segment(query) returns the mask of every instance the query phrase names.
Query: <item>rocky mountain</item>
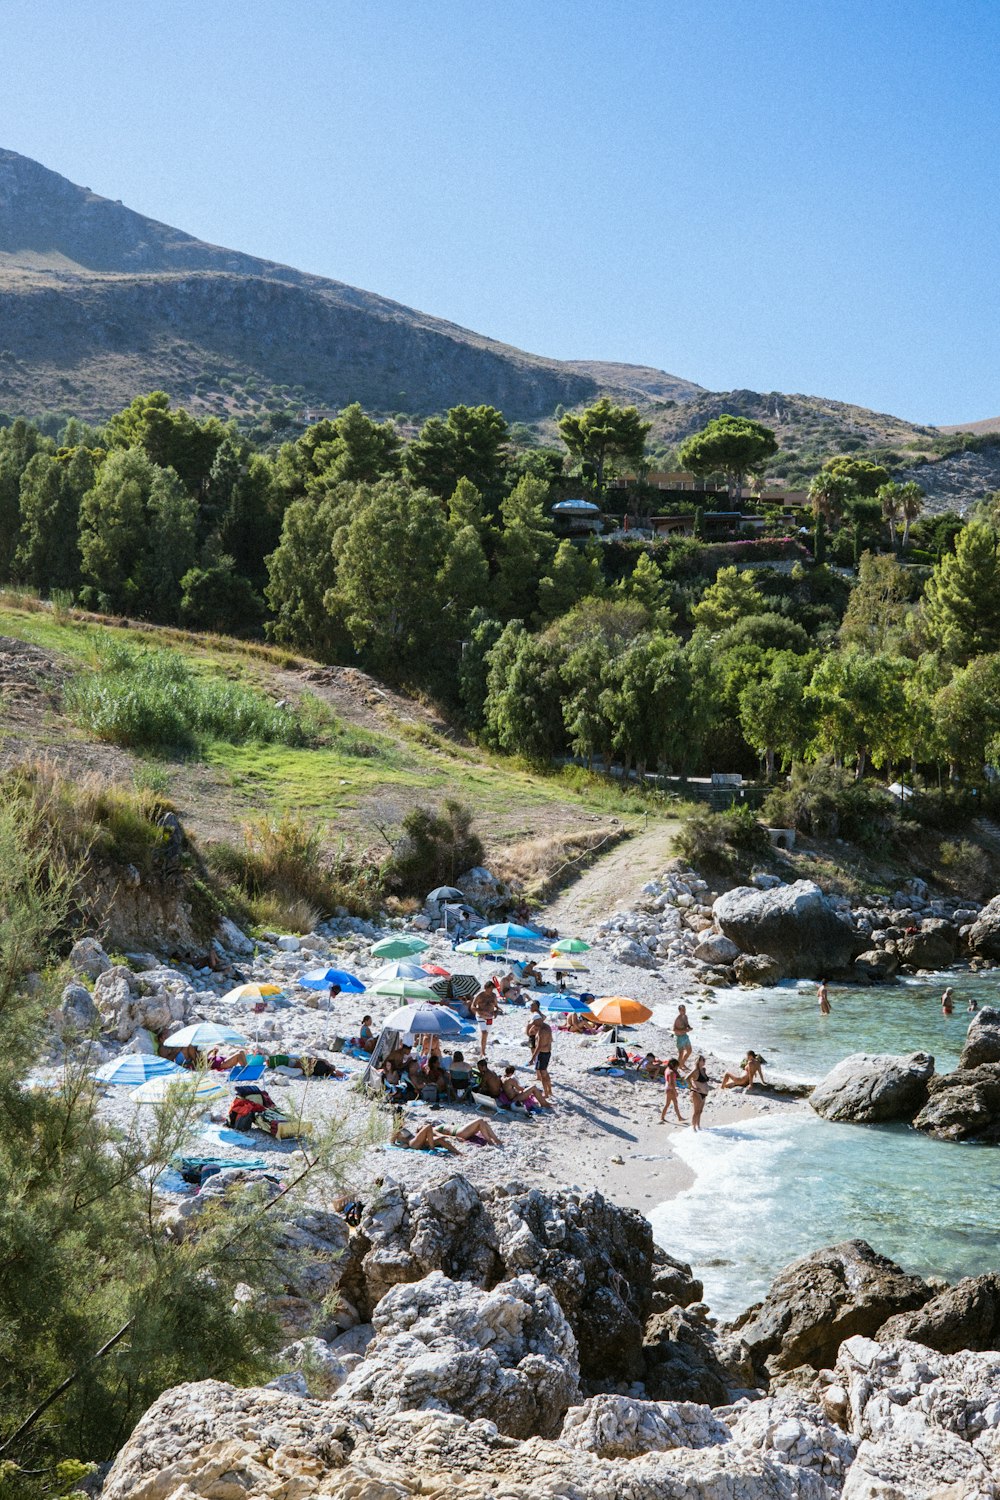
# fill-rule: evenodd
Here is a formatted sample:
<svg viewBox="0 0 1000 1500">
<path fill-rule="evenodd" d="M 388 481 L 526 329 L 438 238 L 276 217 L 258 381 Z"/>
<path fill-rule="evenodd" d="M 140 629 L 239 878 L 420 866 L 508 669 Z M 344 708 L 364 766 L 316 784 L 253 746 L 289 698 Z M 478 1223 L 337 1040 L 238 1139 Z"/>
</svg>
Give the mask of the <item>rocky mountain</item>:
<svg viewBox="0 0 1000 1500">
<path fill-rule="evenodd" d="M 648 400 L 687 400 L 701 387 L 660 371 L 611 364 L 565 363 L 534 356 L 368 292 L 209 244 L 110 201 L 9 150 L 0 153 L 0 409 L 37 413 L 48 408 L 102 418 L 140 391 L 160 387 L 194 407 L 241 411 L 277 406 L 337 407 L 355 399 L 374 410 L 424 414 L 462 401 L 495 403 L 514 421 L 550 416 L 556 406 L 588 401 L 604 390 Z"/>
</svg>

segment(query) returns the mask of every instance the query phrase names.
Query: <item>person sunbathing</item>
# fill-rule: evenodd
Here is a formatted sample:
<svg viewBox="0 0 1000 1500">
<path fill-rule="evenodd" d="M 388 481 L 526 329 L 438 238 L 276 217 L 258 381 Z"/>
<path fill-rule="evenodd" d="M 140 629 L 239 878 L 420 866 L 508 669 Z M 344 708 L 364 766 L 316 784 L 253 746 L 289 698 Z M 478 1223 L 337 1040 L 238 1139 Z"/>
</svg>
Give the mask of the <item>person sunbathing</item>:
<svg viewBox="0 0 1000 1500">
<path fill-rule="evenodd" d="M 213 1071 L 228 1072 L 235 1067 L 247 1067 L 248 1059 L 245 1050 L 239 1049 L 226 1056 L 221 1048 L 213 1048 L 208 1052 L 207 1057 L 208 1068 Z"/>
<path fill-rule="evenodd" d="M 527 1107 L 531 1104 L 541 1108 L 552 1108 L 551 1104 L 544 1097 L 537 1087 L 521 1085 L 517 1079 L 515 1068 L 509 1065 L 505 1070 L 501 1083 L 502 1093 L 513 1103 L 519 1103 Z"/>
<path fill-rule="evenodd" d="M 455 1155 L 461 1155 L 460 1151 L 446 1135 L 436 1130 L 434 1125 L 428 1124 L 413 1132 L 404 1126 L 398 1127 L 391 1137 L 391 1145 L 410 1150 L 431 1150 L 437 1148 L 442 1148 Z"/>
<path fill-rule="evenodd" d="M 561 1029 L 578 1034 L 587 1035 L 592 1035 L 601 1030 L 600 1024 L 595 1021 L 588 1022 L 581 1013 L 569 1012 Z"/>
<path fill-rule="evenodd" d="M 655 1081 L 661 1079 L 664 1075 L 666 1063 L 658 1059 L 649 1051 L 638 1065 L 638 1072 Z"/>
<path fill-rule="evenodd" d="M 762 1072 L 763 1059 L 753 1049 L 748 1051 L 742 1063 L 743 1072 L 739 1074 L 727 1071 L 720 1082 L 723 1089 L 734 1087 L 742 1087 L 745 1092 L 749 1091 L 755 1082 L 759 1082 L 762 1086 L 767 1087 Z"/>
<path fill-rule="evenodd" d="M 502 1142 L 487 1120 L 478 1117 L 459 1128 L 445 1126 L 439 1128 L 439 1133 L 476 1144 L 490 1145 L 501 1147 Z"/>
</svg>

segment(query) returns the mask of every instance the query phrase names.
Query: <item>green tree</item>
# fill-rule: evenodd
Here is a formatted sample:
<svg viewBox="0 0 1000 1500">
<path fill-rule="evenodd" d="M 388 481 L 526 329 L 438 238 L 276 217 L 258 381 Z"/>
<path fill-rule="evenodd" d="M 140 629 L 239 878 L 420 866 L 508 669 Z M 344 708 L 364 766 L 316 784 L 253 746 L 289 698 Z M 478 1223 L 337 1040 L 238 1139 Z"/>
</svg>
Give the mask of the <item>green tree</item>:
<svg viewBox="0 0 1000 1500">
<path fill-rule="evenodd" d="M 909 481 L 900 486 L 900 505 L 904 523 L 904 528 L 902 540 L 902 547 L 904 552 L 909 545 L 910 533 L 913 523 L 918 520 L 922 512 L 925 497 L 923 489 L 914 481 Z"/>
<path fill-rule="evenodd" d="M 161 390 L 136 397 L 129 406 L 109 419 L 104 431 L 109 449 L 141 448 L 153 465 L 174 470 L 189 493 L 198 498 L 206 492 L 217 451 L 226 436 L 226 427 L 216 418 L 211 416 L 200 423 L 183 409 L 171 410 L 169 397 Z"/>
<path fill-rule="evenodd" d="M 38 451 L 50 453 L 55 449 L 51 440 L 44 439 L 36 427 L 22 418 L 18 418 L 8 427 L 0 429 L 0 579 L 9 579 L 12 575 L 12 567 L 19 540 L 20 516 L 20 488 L 22 476 L 30 461 Z"/>
<path fill-rule="evenodd" d="M 809 665 L 803 657 L 787 652 L 779 652 L 772 655 L 765 675 L 758 681 L 744 687 L 739 695 L 739 717 L 741 730 L 752 749 L 764 759 L 766 776 L 769 781 L 774 777 L 776 755 L 780 753 L 786 763 L 802 755 L 810 737 L 812 728 L 805 693 L 810 681 Z"/>
<path fill-rule="evenodd" d="M 880 489 L 889 482 L 889 472 L 885 467 L 870 460 L 846 456 L 841 456 L 827 460 L 820 472 L 840 477 L 849 480 L 859 494 L 866 498 L 876 498 Z"/>
<path fill-rule="evenodd" d="M 79 541 L 83 576 L 94 592 L 99 607 L 115 610 L 138 610 L 142 601 L 141 565 L 147 548 L 147 504 L 157 470 L 141 446 L 111 451 L 99 470 L 94 484 L 81 499 Z"/>
<path fill-rule="evenodd" d="M 683 468 L 704 477 L 719 472 L 725 476 L 730 500 L 738 500 L 745 476 L 760 472 L 779 447 L 775 432 L 762 424 L 747 418 L 724 414 L 708 423 L 699 433 L 693 434 L 682 443 L 678 452 L 678 459 Z"/>
<path fill-rule="evenodd" d="M 539 581 L 547 571 L 556 548 L 551 519 L 544 510 L 548 492 L 545 482 L 527 474 L 522 477 L 501 504 L 501 530 L 497 545 L 497 571 L 492 581 L 493 612 L 502 619 L 527 619 L 536 613 Z"/>
<path fill-rule="evenodd" d="M 444 501 L 453 494 L 460 479 L 467 478 L 474 484 L 491 508 L 501 495 L 509 445 L 509 429 L 502 414 L 491 406 L 481 405 L 474 408 L 461 405 L 450 409 L 445 418 L 430 417 L 405 452 L 403 461 L 405 471 L 415 485 L 423 487 Z"/>
<path fill-rule="evenodd" d="M 620 407 L 604 396 L 581 413 L 568 413 L 562 416 L 558 424 L 560 433 L 571 455 L 582 463 L 592 474 L 598 490 L 603 488 L 605 473 L 609 464 L 627 469 L 640 470 L 644 464 L 646 439 L 652 423 L 642 421 L 636 406 Z"/>
<path fill-rule="evenodd" d="M 701 599 L 690 611 L 694 624 L 713 632 L 725 629 L 744 617 L 765 612 L 767 607 L 764 597 L 756 586 L 751 572 L 739 572 L 735 565 L 717 570 L 715 582 L 706 589 Z"/>
<path fill-rule="evenodd" d="M 458 481 L 448 501 L 448 518 L 453 527 L 457 530 L 465 526 L 473 526 L 480 537 L 483 536 L 486 524 L 483 510 L 482 495 L 471 480 L 463 476 Z"/>
<path fill-rule="evenodd" d="M 146 527 L 144 554 L 141 564 L 142 613 L 150 613 L 155 620 L 173 623 L 179 618 L 181 599 L 181 581 L 194 564 L 196 553 L 197 525 L 197 502 L 187 493 L 174 471 L 159 469 L 153 476 L 146 508 Z"/>
<path fill-rule="evenodd" d="M 420 670 L 440 641 L 440 614 L 439 577 L 448 552 L 449 529 L 438 500 L 425 490 L 412 491 L 400 481 L 384 480 L 371 487 L 357 486 L 352 517 L 336 536 L 337 580 L 327 597 L 326 605 L 340 615 L 356 650 L 375 672 L 394 678 Z"/>
<path fill-rule="evenodd" d="M 334 422 L 324 429 L 324 440 L 313 445 L 313 461 L 317 476 L 326 482 L 374 482 L 383 477 L 398 475 L 400 467 L 400 438 L 394 423 L 390 420 L 378 424 L 367 416 L 358 402 L 345 407 Z"/>
<path fill-rule="evenodd" d="M 223 511 L 218 520 L 216 535 L 221 553 L 231 557 L 236 570 L 250 580 L 256 588 L 263 588 L 267 579 L 266 558 L 279 544 L 282 523 L 281 502 L 271 463 L 262 454 L 250 454 L 234 476 Z"/>
<path fill-rule="evenodd" d="M 909 609 L 913 591 L 911 578 L 893 556 L 865 552 L 860 560 L 859 570 L 841 626 L 841 639 L 846 644 L 855 644 L 876 652 L 886 651 L 891 639 L 898 637 Z"/>
<path fill-rule="evenodd" d="M 312 497 L 293 501 L 285 511 L 279 544 L 267 560 L 269 580 L 265 594 L 272 613 L 266 631 L 273 640 L 296 646 L 325 661 L 337 661 L 351 646 L 341 623 L 328 609 L 326 600 L 336 582 L 338 572 L 332 544 L 338 527 L 347 523 L 350 502 L 337 490 L 318 500 Z"/>
<path fill-rule="evenodd" d="M 650 766 L 670 766 L 685 770 L 700 751 L 701 721 L 688 658 L 676 637 L 658 632 L 635 637 L 608 666 L 602 708 L 612 728 L 612 749 L 620 759 L 626 776 L 634 765 L 641 780 Z"/>
<path fill-rule="evenodd" d="M 877 767 L 888 765 L 907 753 L 909 742 L 906 683 L 914 664 L 904 659 L 883 654 L 872 655 L 854 648 L 847 651 L 827 654 L 819 661 L 805 695 L 807 706 L 816 713 L 816 745 L 820 753 L 832 754 L 839 766 L 846 758 L 855 762 L 857 780 L 866 774 L 869 761 Z"/>
<path fill-rule="evenodd" d="M 987 655 L 974 658 L 939 689 L 933 700 L 934 742 L 941 746 L 953 778 L 959 770 L 980 776 L 995 749 L 1000 730 L 1000 655 Z"/>
<path fill-rule="evenodd" d="M 484 719 L 484 710 L 488 689 L 488 657 L 504 630 L 503 624 L 481 607 L 472 611 L 468 624 L 468 638 L 463 644 L 459 670 L 459 693 L 467 724 L 474 730 L 481 729 Z"/>
<path fill-rule="evenodd" d="M 550 572 L 538 582 L 538 613 L 541 621 L 551 621 L 565 613 L 585 597 L 599 596 L 604 590 L 599 545 L 581 548 L 568 538 L 559 543 L 552 561 Z"/>
<path fill-rule="evenodd" d="M 824 520 L 827 524 L 839 520 L 859 492 L 855 482 L 849 475 L 824 468 L 810 482 L 808 493 L 817 521 Z"/>
<path fill-rule="evenodd" d="M 608 660 L 602 641 L 595 635 L 583 639 L 566 658 L 563 667 L 564 695 L 562 701 L 563 718 L 572 754 L 585 760 L 588 771 L 592 771 L 595 756 L 605 754 L 612 741 L 612 727 L 603 708 L 604 689 Z"/>
<path fill-rule="evenodd" d="M 520 755 L 537 764 L 547 764 L 563 745 L 564 731 L 561 707 L 561 654 L 551 641 L 529 635 L 520 621 L 512 621 L 506 627 L 488 657 L 488 689 L 484 712 L 486 738 L 497 748 L 510 754 Z"/>
<path fill-rule="evenodd" d="M 39 451 L 30 459 L 20 478 L 20 529 L 13 567 L 17 577 L 44 594 L 56 589 L 76 591 L 80 582 L 80 559 L 78 539 L 80 500 L 92 481 L 93 466 L 87 450 L 80 450 L 66 459 Z"/>
<path fill-rule="evenodd" d="M 447 634 L 453 642 L 460 642 L 472 611 L 485 605 L 488 593 L 489 567 L 479 534 L 473 524 L 467 524 L 455 530 L 451 528 L 443 561 L 435 584 L 435 588 Z"/>
<path fill-rule="evenodd" d="M 661 571 L 649 553 L 642 551 L 639 555 L 631 573 L 622 583 L 621 587 L 625 594 L 641 603 L 652 618 L 656 618 L 661 628 L 666 629 L 670 622 L 669 608 L 671 591 Z"/>
<path fill-rule="evenodd" d="M 983 523 L 970 523 L 959 536 L 954 554 L 945 555 L 935 567 L 927 584 L 923 602 L 924 630 L 930 644 L 952 662 L 965 663 L 975 656 L 992 653 L 1000 649 L 1000 556 L 995 533 Z"/>
<path fill-rule="evenodd" d="M 180 618 L 185 628 L 237 635 L 254 634 L 261 626 L 265 613 L 264 602 L 254 589 L 249 579 L 238 571 L 232 557 L 223 554 L 210 563 L 190 569 L 181 579 Z"/>
</svg>

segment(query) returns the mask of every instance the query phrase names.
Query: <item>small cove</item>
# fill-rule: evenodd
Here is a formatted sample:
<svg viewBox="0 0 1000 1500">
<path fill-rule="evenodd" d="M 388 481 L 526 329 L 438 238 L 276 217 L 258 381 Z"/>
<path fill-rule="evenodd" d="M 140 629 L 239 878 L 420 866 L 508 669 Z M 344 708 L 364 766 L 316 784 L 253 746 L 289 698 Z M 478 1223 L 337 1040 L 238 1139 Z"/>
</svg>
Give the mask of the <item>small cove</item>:
<svg viewBox="0 0 1000 1500">
<path fill-rule="evenodd" d="M 797 1256 L 846 1238 L 863 1238 L 913 1272 L 956 1278 L 994 1268 L 1000 1211 L 1000 1149 L 938 1142 L 902 1126 L 870 1127 L 830 1124 L 804 1106 L 700 1132 L 678 1131 L 671 1136 L 671 1148 L 696 1174 L 694 1185 L 650 1214 L 657 1240 L 669 1251 L 690 1260 L 704 1282 L 706 1300 L 717 1315 L 728 1318 L 763 1295 L 775 1274 Z M 767 990 L 719 991 L 715 1005 L 697 997 L 689 1006 L 694 1046 L 735 1064 L 750 1045 L 769 1061 L 764 1073 L 815 1081 L 849 1052 L 932 1052 L 939 1072 L 954 1068 L 968 1026 L 967 1001 L 972 994 L 981 1006 L 997 1003 L 997 975 L 955 973 L 859 990 L 831 986 L 832 1016 L 818 1017 L 814 983 L 791 982 Z M 942 1018 L 939 997 L 948 982 L 956 989 L 956 1015 Z"/>
</svg>

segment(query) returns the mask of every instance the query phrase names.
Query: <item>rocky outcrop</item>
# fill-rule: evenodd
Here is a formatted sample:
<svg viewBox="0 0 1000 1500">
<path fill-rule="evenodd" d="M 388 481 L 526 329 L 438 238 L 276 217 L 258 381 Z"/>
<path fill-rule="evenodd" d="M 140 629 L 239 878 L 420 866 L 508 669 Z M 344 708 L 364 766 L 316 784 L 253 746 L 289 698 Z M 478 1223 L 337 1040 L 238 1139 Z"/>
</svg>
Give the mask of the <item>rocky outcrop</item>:
<svg viewBox="0 0 1000 1500">
<path fill-rule="evenodd" d="M 102 972 L 95 981 L 94 1000 L 100 1015 L 102 1028 L 122 1043 L 129 1042 L 141 1029 L 154 1033 L 175 1030 L 182 1025 L 197 1002 L 197 993 L 176 970 L 163 967 L 135 974 L 125 965 L 115 965 Z"/>
<path fill-rule="evenodd" d="M 925 918 L 917 932 L 903 935 L 895 943 L 896 954 L 901 964 L 914 969 L 943 969 L 956 961 L 958 942 L 958 935 L 953 925 L 943 919 Z"/>
<path fill-rule="evenodd" d="M 761 1385 L 804 1364 L 818 1370 L 833 1364 L 841 1341 L 856 1334 L 874 1335 L 890 1316 L 922 1307 L 932 1296 L 931 1287 L 873 1250 L 864 1240 L 851 1240 L 813 1253 L 789 1265 L 774 1281 L 764 1301 L 749 1309 L 725 1329 L 720 1352 L 725 1362 L 748 1361 Z"/>
<path fill-rule="evenodd" d="M 899 961 L 894 951 L 887 948 L 865 950 L 855 959 L 853 967 L 855 975 L 859 980 L 865 983 L 886 982 L 894 978 L 899 967 Z"/>
<path fill-rule="evenodd" d="M 862 945 L 851 924 L 812 881 L 799 881 L 766 891 L 742 886 L 720 895 L 713 907 L 715 921 L 722 933 L 736 944 L 742 953 L 772 955 L 787 976 L 816 978 L 848 969 Z"/>
<path fill-rule="evenodd" d="M 644 1384 L 648 1394 L 658 1400 L 690 1401 L 719 1406 L 728 1400 L 734 1387 L 741 1389 L 743 1382 L 722 1364 L 716 1353 L 713 1337 L 705 1324 L 676 1306 L 663 1313 L 654 1314 L 647 1323 L 643 1342 Z"/>
<path fill-rule="evenodd" d="M 934 1072 L 934 1058 L 919 1051 L 908 1056 L 853 1054 L 842 1060 L 815 1088 L 810 1096 L 810 1105 L 824 1118 L 838 1122 L 874 1123 L 912 1119 L 927 1101 L 928 1082 Z"/>
<path fill-rule="evenodd" d="M 385 1412 L 432 1407 L 494 1422 L 499 1431 L 510 1437 L 555 1436 L 566 1411 L 578 1396 L 579 1370 L 575 1337 L 550 1289 L 530 1274 L 505 1281 L 489 1292 L 434 1272 L 417 1283 L 397 1286 L 380 1302 L 373 1316 L 375 1336 L 364 1357 L 337 1392 L 336 1400 L 372 1402 Z"/>
<path fill-rule="evenodd" d="M 927 1346 L 941 1353 L 954 1354 L 964 1351 L 1000 1350 L 1000 1272 L 991 1272 L 980 1276 L 965 1278 L 933 1298 L 918 1310 L 897 1315 L 887 1321 L 878 1332 L 879 1340 L 885 1342 L 905 1340 Z"/>
<path fill-rule="evenodd" d="M 967 943 L 971 952 L 994 962 L 1000 962 L 1000 896 L 995 896 L 981 910 L 967 933 Z"/>
<path fill-rule="evenodd" d="M 969 1025 L 967 1036 L 958 1064 L 960 1070 L 971 1070 L 983 1064 L 1000 1063 L 1000 1009 L 993 1007 L 985 1007 L 974 1015 Z"/>
<path fill-rule="evenodd" d="M 784 976 L 784 971 L 780 962 L 770 954 L 765 953 L 757 954 L 742 954 L 735 960 L 734 967 L 735 974 L 739 983 L 751 986 L 767 987 L 778 983 Z"/>
<path fill-rule="evenodd" d="M 953 1141 L 976 1140 L 990 1143 L 1000 1141 L 1000 1063 L 984 1063 L 977 1067 L 962 1069 L 930 1080 L 928 1101 L 912 1123 L 916 1129 L 926 1132 L 940 1139 Z"/>
<path fill-rule="evenodd" d="M 545 1193 L 514 1184 L 480 1193 L 457 1172 L 424 1189 L 408 1190 L 393 1183 L 369 1202 L 352 1245 L 358 1273 L 345 1272 L 344 1287 L 366 1317 L 393 1285 L 417 1280 L 435 1269 L 490 1289 L 503 1279 L 531 1272 L 552 1289 L 578 1340 L 582 1378 L 605 1383 L 642 1377 L 642 1336 L 652 1297 L 654 1247 L 649 1223 L 635 1211 L 618 1208 L 599 1194 Z"/>
<path fill-rule="evenodd" d="M 70 983 L 63 988 L 58 1015 L 58 1019 L 61 1026 L 77 1033 L 86 1034 L 92 1031 L 98 1024 L 99 1014 L 92 995 L 85 985 L 77 983 Z"/>
<path fill-rule="evenodd" d="M 708 1406 L 692 1403 L 661 1403 L 607 1394 L 602 1394 L 567 1412 L 560 1435 L 562 1442 L 572 1449 L 605 1458 L 633 1458 L 642 1454 L 681 1448 L 706 1448 L 728 1443 L 732 1439 L 728 1427 L 713 1414 Z"/>
<path fill-rule="evenodd" d="M 69 966 L 75 974 L 94 980 L 111 968 L 111 960 L 98 940 L 91 937 L 84 937 L 75 942 L 69 954 Z"/>
</svg>

